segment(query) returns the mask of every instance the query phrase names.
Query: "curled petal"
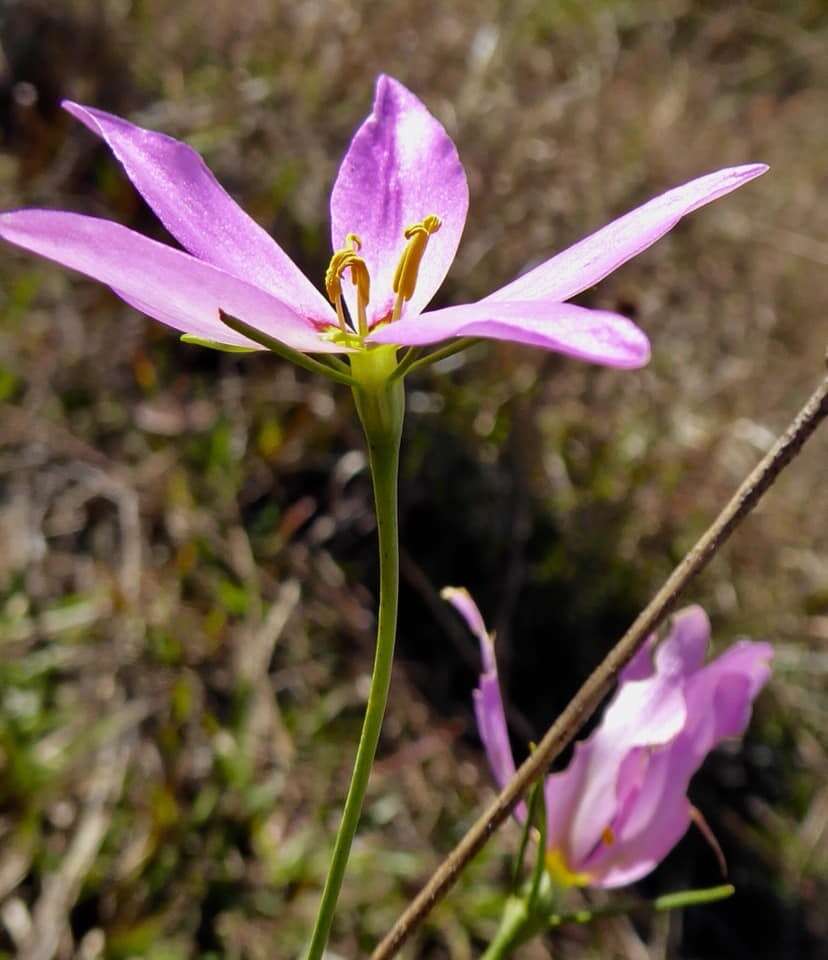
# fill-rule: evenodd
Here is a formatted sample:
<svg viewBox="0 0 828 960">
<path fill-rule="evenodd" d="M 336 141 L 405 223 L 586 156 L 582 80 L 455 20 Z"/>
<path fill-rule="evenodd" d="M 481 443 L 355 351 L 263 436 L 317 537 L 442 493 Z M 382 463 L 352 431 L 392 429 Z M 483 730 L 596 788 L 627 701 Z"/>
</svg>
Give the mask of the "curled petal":
<svg viewBox="0 0 828 960">
<path fill-rule="evenodd" d="M 223 343 L 252 347 L 258 346 L 227 328 L 219 319 L 220 308 L 297 350 L 308 352 L 335 352 L 342 349 L 320 338 L 312 323 L 270 294 L 188 254 L 152 240 L 113 222 L 66 212 L 43 210 L 21 210 L 0 215 L 0 236 L 12 243 L 78 271 L 109 286 L 132 305 L 178 330 Z"/>
<path fill-rule="evenodd" d="M 391 311 L 394 299 L 392 288 L 395 270 L 406 243 L 404 231 L 432 214 L 440 218 L 441 228 L 430 237 L 419 270 L 415 290 L 402 315 L 415 317 L 426 305 L 441 284 L 453 260 L 464 227 L 468 205 L 468 189 L 465 174 L 455 146 L 447 132 L 416 96 L 395 80 L 385 75 L 378 77 L 372 113 L 358 129 L 343 160 L 331 195 L 332 244 L 335 250 L 345 247 L 348 234 L 357 234 L 362 242 L 360 254 L 366 261 L 371 277 L 371 301 L 368 308 L 368 320 L 372 325 Z M 353 315 L 355 306 L 354 290 L 347 284 L 343 290 Z"/>
<path fill-rule="evenodd" d="M 476 722 L 496 784 L 500 790 L 516 772 L 508 733 L 508 729 L 498 675 L 493 641 L 486 628 L 482 617 L 470 594 L 463 588 L 444 588 L 441 595 L 455 607 L 479 641 L 484 669 L 478 687 L 473 693 Z M 526 806 L 522 802 L 514 811 L 519 821 L 525 820 Z"/>
<path fill-rule="evenodd" d="M 194 256 L 269 292 L 301 313 L 320 322 L 335 324 L 336 319 L 328 303 L 275 241 L 239 207 L 220 185 L 199 154 L 189 146 L 166 135 L 142 128 L 103 111 L 65 100 L 63 107 L 105 141 L 120 162 L 132 182 L 171 234 Z"/>
<path fill-rule="evenodd" d="M 497 671 L 493 656 L 490 655 L 492 644 L 481 613 L 469 592 L 463 587 L 444 587 L 441 591 L 441 597 L 452 605 L 465 621 L 469 629 L 480 641 L 485 671 Z"/>
<path fill-rule="evenodd" d="M 381 326 L 371 333 L 370 341 L 412 346 L 433 343 L 452 337 L 469 336 L 511 341 L 554 351 L 591 362 L 622 368 L 637 368 L 646 364 L 650 356 L 650 347 L 646 335 L 628 319 L 617 314 L 583 308 L 573 304 L 542 301 L 498 302 L 486 301 L 442 309 Z"/>
<path fill-rule="evenodd" d="M 749 164 L 720 170 L 701 177 L 666 192 L 635 209 L 543 263 L 490 295 L 486 300 L 503 301 L 542 299 L 567 300 L 598 282 L 650 246 L 672 229 L 682 217 L 738 188 L 767 171 L 765 164 Z"/>
</svg>

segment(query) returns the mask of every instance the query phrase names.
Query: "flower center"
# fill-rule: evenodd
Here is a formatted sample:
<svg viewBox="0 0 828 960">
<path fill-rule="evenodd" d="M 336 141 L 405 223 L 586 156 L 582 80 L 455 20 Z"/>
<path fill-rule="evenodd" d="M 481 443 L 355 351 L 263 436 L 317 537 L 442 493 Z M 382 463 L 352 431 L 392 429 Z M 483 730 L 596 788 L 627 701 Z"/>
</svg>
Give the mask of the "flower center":
<svg viewBox="0 0 828 960">
<path fill-rule="evenodd" d="M 370 278 L 365 260 L 358 255 L 362 245 L 360 237 L 350 232 L 346 237 L 344 247 L 334 252 L 325 275 L 325 287 L 328 298 L 335 306 L 339 328 L 333 335 L 335 339 L 348 343 L 356 332 L 361 344 L 368 333 L 367 308 L 370 297 Z M 395 271 L 392 287 L 396 296 L 390 317 L 383 318 L 392 322 L 399 319 L 404 303 L 411 299 L 415 290 L 420 266 L 430 237 L 440 229 L 442 222 L 438 216 L 430 214 L 421 221 L 406 228 L 404 235 L 406 243 Z M 347 324 L 342 298 L 342 280 L 346 270 L 350 270 L 351 281 L 357 289 L 357 307 L 356 330 Z"/>
</svg>

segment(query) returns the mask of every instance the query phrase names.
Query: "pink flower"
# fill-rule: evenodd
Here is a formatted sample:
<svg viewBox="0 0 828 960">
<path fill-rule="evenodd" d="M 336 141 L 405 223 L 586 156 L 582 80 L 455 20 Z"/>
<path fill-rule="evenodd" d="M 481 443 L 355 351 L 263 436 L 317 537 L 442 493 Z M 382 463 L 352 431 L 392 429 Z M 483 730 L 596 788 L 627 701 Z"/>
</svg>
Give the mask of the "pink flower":
<svg viewBox="0 0 828 960">
<path fill-rule="evenodd" d="M 746 183 L 766 170 L 761 163 L 730 168 L 706 175 L 655 198 L 476 303 L 424 312 L 452 264 L 463 230 L 469 201 L 465 174 L 452 140 L 423 104 L 397 80 L 379 76 L 372 113 L 359 127 L 342 162 L 331 197 L 332 262 L 324 281 L 330 304 L 275 241 L 237 206 L 191 147 L 96 109 L 66 102 L 64 108 L 105 140 L 140 193 L 187 252 L 154 241 L 113 222 L 67 212 L 23 209 L 0 215 L 0 237 L 105 283 L 136 309 L 192 336 L 231 345 L 258 347 L 220 321 L 220 309 L 297 351 L 325 353 L 361 349 L 370 344 L 423 345 L 462 335 L 511 340 L 618 367 L 639 367 L 649 360 L 649 344 L 644 334 L 629 320 L 609 312 L 586 309 L 564 302 L 602 279 L 669 231 L 684 215 Z"/>
<path fill-rule="evenodd" d="M 693 606 L 676 613 L 666 638 L 658 645 L 652 636 L 621 674 L 619 686 L 597 729 L 585 740 L 578 743 L 568 768 L 547 777 L 544 788 L 547 817 L 547 866 L 558 883 L 609 888 L 630 884 L 651 872 L 683 836 L 691 822 L 692 808 L 686 794 L 690 780 L 711 750 L 725 738 L 742 735 L 750 719 L 753 701 L 769 678 L 772 649 L 768 643 L 740 641 L 706 665 L 704 661 L 710 638 L 710 622 L 701 607 Z M 480 641 L 484 671 L 474 697 L 478 729 L 499 788 L 515 773 L 492 643 L 478 610 L 466 591 L 448 588 L 443 594 L 456 607 Z M 525 818 L 525 809 L 516 811 L 519 818 Z"/>
</svg>

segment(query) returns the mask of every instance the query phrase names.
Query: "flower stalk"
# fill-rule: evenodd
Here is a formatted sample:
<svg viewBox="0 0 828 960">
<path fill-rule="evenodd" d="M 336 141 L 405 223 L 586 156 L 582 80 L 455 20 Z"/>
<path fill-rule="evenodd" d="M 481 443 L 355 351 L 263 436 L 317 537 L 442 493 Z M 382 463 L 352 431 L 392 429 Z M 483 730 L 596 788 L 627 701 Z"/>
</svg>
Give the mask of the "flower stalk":
<svg viewBox="0 0 828 960">
<path fill-rule="evenodd" d="M 379 603 L 375 656 L 366 710 L 350 783 L 313 932 L 305 960 L 321 960 L 328 939 L 354 836 L 357 829 L 382 726 L 390 685 L 397 623 L 399 576 L 398 497 L 398 464 L 405 400 L 402 380 L 390 381 L 389 375 L 396 365 L 395 348 L 384 347 L 351 355 L 352 371 L 356 381 L 353 391 L 357 411 L 363 426 L 367 445 L 377 523 L 380 570 Z"/>
</svg>

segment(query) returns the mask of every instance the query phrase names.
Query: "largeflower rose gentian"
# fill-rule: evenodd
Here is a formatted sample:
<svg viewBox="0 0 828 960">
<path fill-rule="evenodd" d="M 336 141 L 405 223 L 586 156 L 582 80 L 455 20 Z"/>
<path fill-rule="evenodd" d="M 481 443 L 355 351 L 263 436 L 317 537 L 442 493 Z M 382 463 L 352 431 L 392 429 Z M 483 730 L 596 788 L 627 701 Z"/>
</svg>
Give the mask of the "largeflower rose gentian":
<svg viewBox="0 0 828 960">
<path fill-rule="evenodd" d="M 478 302 L 425 311 L 454 259 L 466 219 L 469 187 L 455 145 L 439 122 L 409 90 L 389 76 L 378 77 L 372 114 L 359 127 L 341 164 L 330 200 L 333 257 L 325 279 L 326 300 L 277 243 L 230 199 L 194 149 L 163 134 L 149 131 L 98 109 L 65 101 L 65 108 L 107 143 L 142 196 L 187 252 L 159 243 L 116 223 L 75 213 L 47 210 L 21 210 L 0 214 L 0 237 L 103 282 L 135 308 L 193 337 L 255 349 L 259 346 L 221 321 L 220 310 L 299 352 L 324 353 L 358 350 L 374 344 L 420 345 L 469 336 L 516 341 L 611 366 L 635 368 L 649 360 L 648 339 L 632 322 L 614 313 L 586 309 L 566 302 L 654 243 L 689 212 L 736 189 L 767 170 L 761 163 L 722 169 L 664 193 L 545 262 Z"/>
</svg>

